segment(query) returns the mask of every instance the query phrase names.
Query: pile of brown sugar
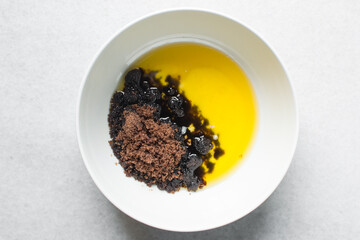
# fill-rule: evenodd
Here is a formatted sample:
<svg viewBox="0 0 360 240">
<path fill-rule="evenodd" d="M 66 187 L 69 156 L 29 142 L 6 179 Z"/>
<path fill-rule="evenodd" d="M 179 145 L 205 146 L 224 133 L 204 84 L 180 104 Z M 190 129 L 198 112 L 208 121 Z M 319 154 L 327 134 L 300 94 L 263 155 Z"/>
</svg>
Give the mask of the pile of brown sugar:
<svg viewBox="0 0 360 240">
<path fill-rule="evenodd" d="M 127 176 L 132 176 L 136 179 L 144 182 L 150 186 L 154 184 L 166 188 L 164 184 L 173 181 L 181 182 L 183 178 L 183 174 L 180 170 L 179 164 L 182 157 L 186 152 L 185 147 L 180 141 L 176 140 L 175 135 L 178 134 L 177 129 L 173 128 L 170 123 L 155 122 L 153 117 L 156 109 L 149 105 L 140 106 L 135 104 L 127 107 L 123 112 L 123 125 L 118 134 L 112 142 L 112 146 L 116 145 L 121 148 L 121 153 L 118 160 L 124 169 Z M 177 189 L 167 188 L 171 192 Z"/>
</svg>

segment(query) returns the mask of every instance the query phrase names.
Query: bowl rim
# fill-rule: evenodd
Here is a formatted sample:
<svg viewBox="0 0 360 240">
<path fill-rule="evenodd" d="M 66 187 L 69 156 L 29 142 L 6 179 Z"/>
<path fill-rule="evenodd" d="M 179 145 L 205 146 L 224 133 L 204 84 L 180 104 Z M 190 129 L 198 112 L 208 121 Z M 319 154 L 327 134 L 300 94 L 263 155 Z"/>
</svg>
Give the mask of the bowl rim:
<svg viewBox="0 0 360 240">
<path fill-rule="evenodd" d="M 236 19 L 218 11 L 204 8 L 196 8 L 183 7 L 179 8 L 167 8 L 149 13 L 126 24 L 122 27 L 105 42 L 98 50 L 87 68 L 86 73 L 83 78 L 80 85 L 76 106 L 76 130 L 77 140 L 81 155 L 86 168 L 95 184 L 100 191 L 114 206 L 133 219 L 146 225 L 159 229 L 177 232 L 196 232 L 209 230 L 221 227 L 234 222 L 245 217 L 265 202 L 275 191 L 283 180 L 286 175 L 293 160 L 297 145 L 299 134 L 299 112 L 293 84 L 285 67 L 279 56 L 275 52 L 273 48 L 252 28 Z M 80 111 L 81 101 L 83 97 L 83 90 L 92 69 L 98 58 L 110 43 L 127 29 L 133 25 L 146 19 L 155 16 L 167 13 L 172 13 L 175 12 L 194 12 L 210 14 L 232 21 L 244 27 L 262 41 L 271 52 L 279 63 L 289 84 L 292 98 L 294 105 L 295 133 L 293 137 L 294 142 L 290 152 L 292 156 L 287 166 L 285 171 L 278 182 L 271 191 L 269 195 L 264 198 L 257 206 L 249 210 L 246 214 L 235 219 L 232 219 L 216 226 L 199 228 L 196 230 L 182 230 L 165 228 L 146 222 L 142 222 L 138 216 L 135 216 L 130 212 L 114 203 L 109 197 L 99 186 L 98 181 L 94 176 L 94 174 L 89 166 L 88 162 L 85 158 L 85 152 L 80 134 Z"/>
</svg>

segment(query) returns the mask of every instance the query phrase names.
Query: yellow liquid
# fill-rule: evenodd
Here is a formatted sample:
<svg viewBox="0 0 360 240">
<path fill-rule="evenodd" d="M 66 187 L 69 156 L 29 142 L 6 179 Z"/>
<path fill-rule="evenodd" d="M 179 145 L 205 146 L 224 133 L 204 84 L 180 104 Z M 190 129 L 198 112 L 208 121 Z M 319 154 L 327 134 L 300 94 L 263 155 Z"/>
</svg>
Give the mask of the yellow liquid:
<svg viewBox="0 0 360 240">
<path fill-rule="evenodd" d="M 209 160 L 215 164 L 214 170 L 210 173 L 206 173 L 204 177 L 208 185 L 217 181 L 232 171 L 242 160 L 248 149 L 255 131 L 256 119 L 256 104 L 255 97 L 250 82 L 242 69 L 229 57 L 218 50 L 204 45 L 191 43 L 173 43 L 155 49 L 140 57 L 133 65 L 133 67 L 140 67 L 146 70 L 155 70 L 159 71 L 156 77 L 161 77 L 163 81 L 168 74 L 174 77 L 180 76 L 180 88 L 185 96 L 194 104 L 198 106 L 203 116 L 209 120 L 210 126 L 214 126 L 213 130 L 218 136 L 221 148 L 226 152 L 216 160 L 213 158 Z"/>
</svg>

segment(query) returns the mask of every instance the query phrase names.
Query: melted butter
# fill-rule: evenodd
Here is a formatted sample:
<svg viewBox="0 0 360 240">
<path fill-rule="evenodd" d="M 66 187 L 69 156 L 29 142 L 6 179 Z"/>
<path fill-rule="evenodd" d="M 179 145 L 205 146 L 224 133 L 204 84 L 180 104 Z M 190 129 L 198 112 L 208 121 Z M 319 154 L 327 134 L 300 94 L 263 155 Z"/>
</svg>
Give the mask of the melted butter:
<svg viewBox="0 0 360 240">
<path fill-rule="evenodd" d="M 198 106 L 203 116 L 209 120 L 210 126 L 213 126 L 213 130 L 217 135 L 222 148 L 226 153 L 216 160 L 213 157 L 210 161 L 216 164 L 212 173 L 206 173 L 204 177 L 208 184 L 212 184 L 232 172 L 241 162 L 248 150 L 255 130 L 256 120 L 256 105 L 255 96 L 249 80 L 244 72 L 235 61 L 226 55 L 218 50 L 204 45 L 192 43 L 175 43 L 162 46 L 147 53 L 138 59 L 133 65 L 135 67 L 140 67 L 146 70 L 155 70 L 159 71 L 156 77 L 160 77 L 164 80 L 167 75 L 171 75 L 174 77 L 180 76 L 180 88 L 188 99 L 194 104 Z"/>
</svg>

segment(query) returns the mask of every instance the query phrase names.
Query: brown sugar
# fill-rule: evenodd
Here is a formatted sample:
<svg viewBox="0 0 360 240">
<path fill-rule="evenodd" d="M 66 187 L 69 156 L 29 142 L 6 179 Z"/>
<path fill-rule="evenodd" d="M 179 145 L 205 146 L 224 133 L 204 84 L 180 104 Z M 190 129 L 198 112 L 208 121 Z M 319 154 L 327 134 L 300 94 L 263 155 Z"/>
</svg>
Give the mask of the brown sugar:
<svg viewBox="0 0 360 240">
<path fill-rule="evenodd" d="M 181 180 L 183 176 L 179 168 L 179 164 L 182 156 L 186 153 L 185 148 L 181 142 L 175 139 L 176 130 L 168 123 L 163 123 L 155 122 L 153 118 L 155 108 L 148 105 L 141 106 L 137 105 L 130 105 L 128 109 L 123 111 L 124 124 L 115 139 L 114 145 L 121 145 L 122 152 L 120 160 L 120 164 L 124 167 L 127 176 L 133 176 L 138 180 L 143 181 L 150 185 L 162 182 L 171 181 L 175 179 Z"/>
</svg>

